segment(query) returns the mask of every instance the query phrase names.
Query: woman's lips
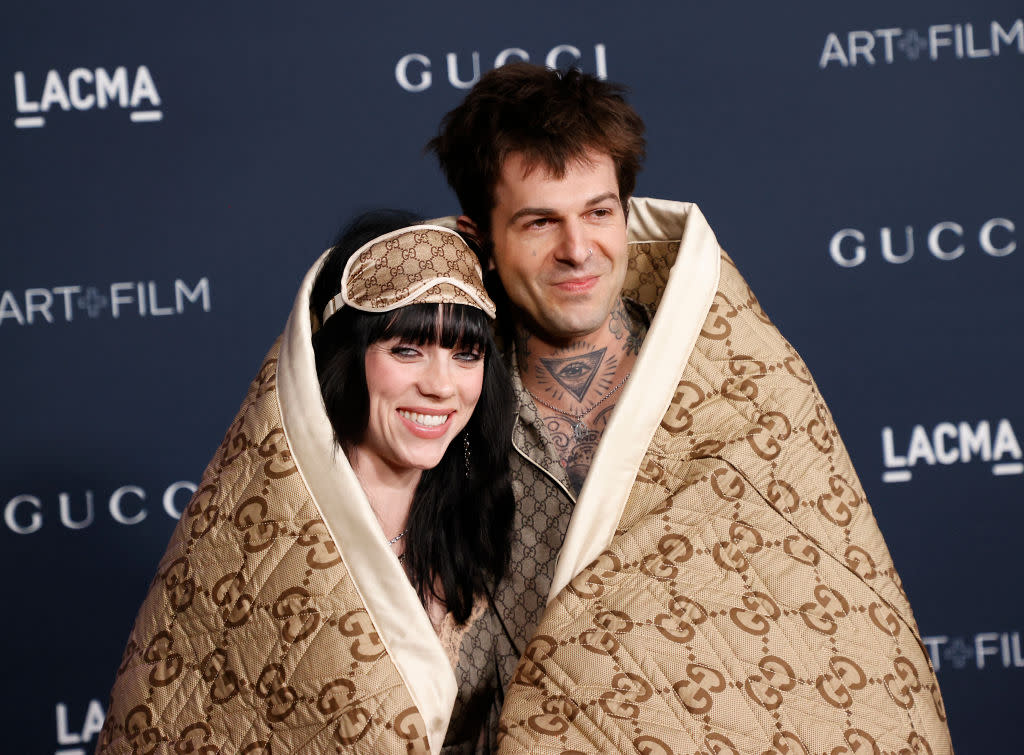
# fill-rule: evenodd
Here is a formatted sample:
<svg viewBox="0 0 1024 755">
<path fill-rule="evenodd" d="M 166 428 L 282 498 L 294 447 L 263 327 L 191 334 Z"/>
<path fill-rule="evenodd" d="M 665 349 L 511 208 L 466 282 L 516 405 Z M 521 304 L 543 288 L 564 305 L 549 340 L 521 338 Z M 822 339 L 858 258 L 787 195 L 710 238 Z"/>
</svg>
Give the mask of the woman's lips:
<svg viewBox="0 0 1024 755">
<path fill-rule="evenodd" d="M 443 436 L 446 432 L 454 411 L 437 412 L 437 411 L 426 411 L 400 408 L 395 411 L 409 430 L 418 437 L 426 439 L 434 439 Z"/>
</svg>

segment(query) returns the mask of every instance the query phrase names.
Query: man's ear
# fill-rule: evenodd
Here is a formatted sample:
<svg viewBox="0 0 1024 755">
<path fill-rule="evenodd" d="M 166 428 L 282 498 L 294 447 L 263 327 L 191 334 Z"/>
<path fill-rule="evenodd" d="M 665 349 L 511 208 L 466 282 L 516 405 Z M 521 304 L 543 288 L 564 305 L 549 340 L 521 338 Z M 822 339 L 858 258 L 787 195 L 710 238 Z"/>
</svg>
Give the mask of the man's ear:
<svg viewBox="0 0 1024 755">
<path fill-rule="evenodd" d="M 465 235 L 479 248 L 481 258 L 487 260 L 486 271 L 492 271 L 496 269 L 494 262 L 493 250 L 487 247 L 488 242 L 484 240 L 476 223 L 466 215 L 459 215 L 456 221 L 457 230 Z"/>
<path fill-rule="evenodd" d="M 482 244 L 482 240 L 475 222 L 465 215 L 459 215 L 456 222 L 458 231 L 471 238 L 478 246 Z"/>
</svg>

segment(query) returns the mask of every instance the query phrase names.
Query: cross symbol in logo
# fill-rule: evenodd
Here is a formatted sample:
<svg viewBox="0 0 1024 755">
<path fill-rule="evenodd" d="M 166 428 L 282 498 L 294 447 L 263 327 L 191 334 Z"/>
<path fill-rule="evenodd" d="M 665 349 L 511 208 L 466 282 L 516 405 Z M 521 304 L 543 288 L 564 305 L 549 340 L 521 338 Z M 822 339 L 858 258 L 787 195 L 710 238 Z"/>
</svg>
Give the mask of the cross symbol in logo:
<svg viewBox="0 0 1024 755">
<path fill-rule="evenodd" d="M 909 60 L 917 60 L 920 56 L 921 52 L 928 47 L 924 39 L 920 36 L 916 30 L 910 29 L 908 32 L 904 33 L 897 45 L 904 53 Z"/>
<path fill-rule="evenodd" d="M 95 318 L 99 316 L 101 310 L 108 306 L 108 298 L 99 294 L 96 288 L 91 286 L 86 289 L 86 294 L 79 297 L 78 304 L 79 308 L 85 310 L 90 318 Z"/>
<path fill-rule="evenodd" d="M 967 662 L 973 659 L 975 654 L 973 650 L 962 638 L 956 637 L 943 652 L 943 656 L 957 669 L 963 669 L 967 664 Z"/>
</svg>

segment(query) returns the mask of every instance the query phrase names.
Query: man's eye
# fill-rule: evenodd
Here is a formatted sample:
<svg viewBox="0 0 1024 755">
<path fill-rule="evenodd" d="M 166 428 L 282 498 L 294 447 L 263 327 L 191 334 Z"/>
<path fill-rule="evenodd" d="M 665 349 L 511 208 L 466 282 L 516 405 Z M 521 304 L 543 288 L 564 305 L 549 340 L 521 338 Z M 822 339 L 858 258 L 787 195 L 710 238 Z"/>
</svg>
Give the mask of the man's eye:
<svg viewBox="0 0 1024 755">
<path fill-rule="evenodd" d="M 537 218 L 527 223 L 527 228 L 541 228 L 545 227 L 551 223 L 551 220 L 548 218 Z"/>
</svg>

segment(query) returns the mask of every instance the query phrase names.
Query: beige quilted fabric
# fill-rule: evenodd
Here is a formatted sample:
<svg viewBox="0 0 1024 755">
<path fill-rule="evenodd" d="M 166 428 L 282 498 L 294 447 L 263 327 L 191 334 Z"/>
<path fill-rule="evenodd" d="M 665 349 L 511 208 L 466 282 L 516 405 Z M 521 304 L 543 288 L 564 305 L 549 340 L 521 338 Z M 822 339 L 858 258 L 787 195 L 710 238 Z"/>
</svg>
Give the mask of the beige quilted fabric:
<svg viewBox="0 0 1024 755">
<path fill-rule="evenodd" d="M 731 261 L 723 254 L 720 284 L 700 335 L 642 463 L 609 547 L 562 590 L 544 612 L 508 687 L 499 730 L 500 752 L 793 755 L 940 755 L 951 751 L 941 696 L 904 592 L 830 415 L 799 356 L 770 323 Z M 284 435 L 276 394 L 277 349 L 275 345 L 179 524 L 137 620 L 116 679 L 97 753 L 427 753 L 426 726 L 357 593 L 354 583 L 297 469 Z M 653 309 L 659 300 L 679 244 L 668 241 L 633 244 L 625 295 Z M 548 576 L 551 564 L 535 562 L 530 569 Z M 512 567 L 524 579 L 525 562 Z"/>
<path fill-rule="evenodd" d="M 505 699 L 499 740 L 501 753 L 591 753 L 794 755 L 938 754 L 952 752 L 942 699 L 900 580 L 829 412 L 800 357 L 771 324 L 733 264 L 723 252 L 719 288 L 696 345 L 641 466 L 610 546 L 553 600 L 522 657 Z M 625 294 L 647 305 L 658 301 L 665 276 L 658 266 L 673 258 L 678 244 L 634 244 Z"/>
<path fill-rule="evenodd" d="M 277 755 L 281 753 L 429 753 L 423 721 L 368 616 L 346 568 L 296 468 L 282 428 L 276 393 L 277 345 L 271 351 L 177 527 L 133 629 L 113 686 L 107 719 L 96 750 L 98 755 L 147 755 L 151 753 Z"/>
</svg>

